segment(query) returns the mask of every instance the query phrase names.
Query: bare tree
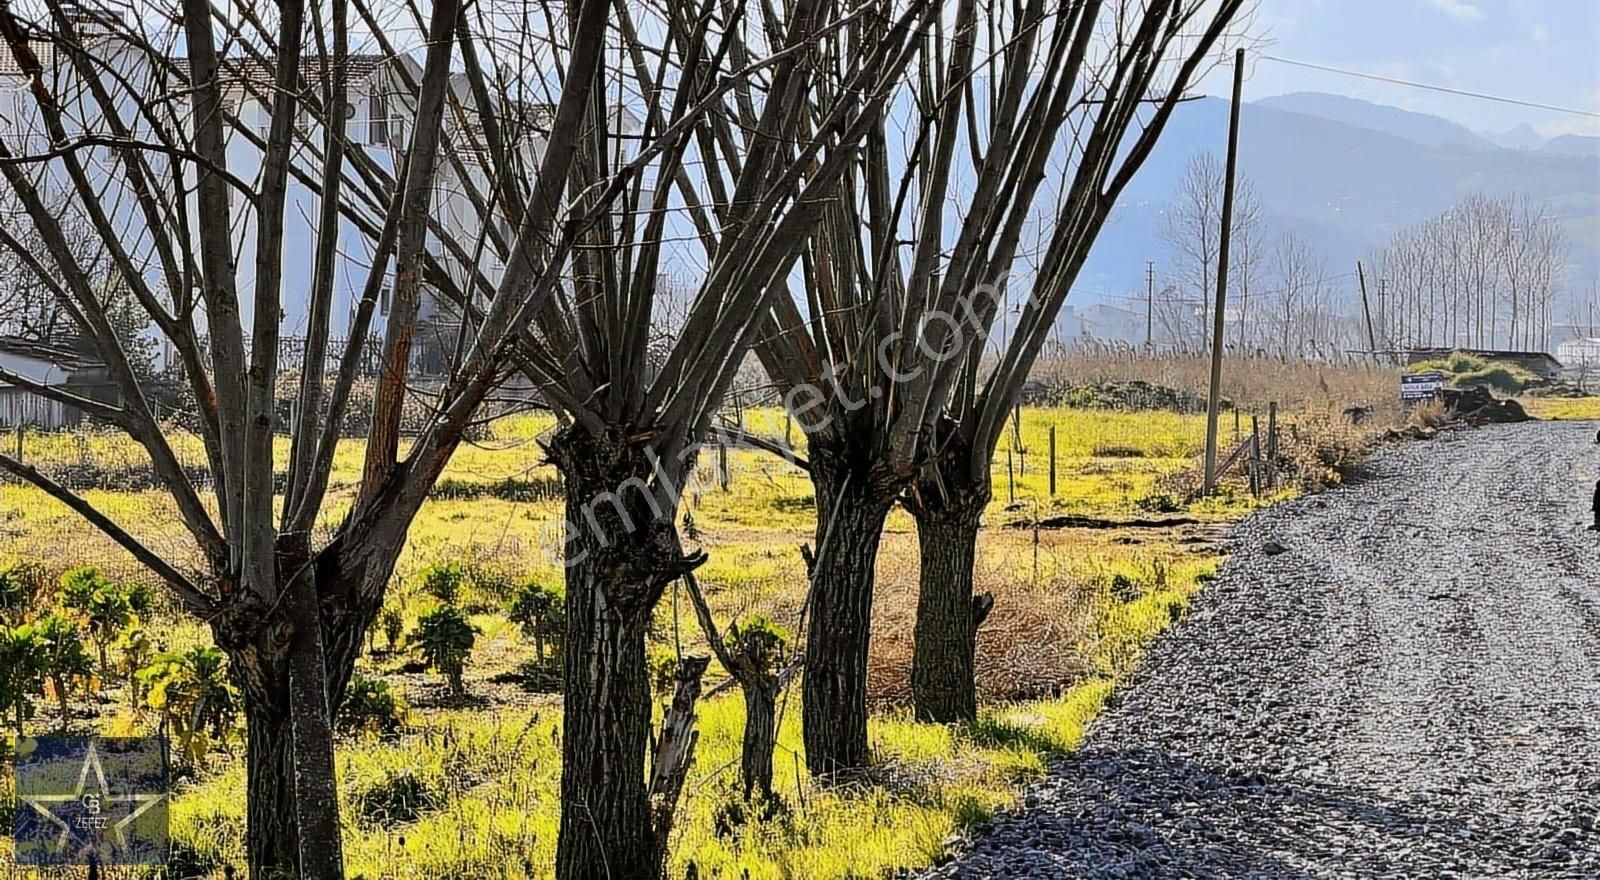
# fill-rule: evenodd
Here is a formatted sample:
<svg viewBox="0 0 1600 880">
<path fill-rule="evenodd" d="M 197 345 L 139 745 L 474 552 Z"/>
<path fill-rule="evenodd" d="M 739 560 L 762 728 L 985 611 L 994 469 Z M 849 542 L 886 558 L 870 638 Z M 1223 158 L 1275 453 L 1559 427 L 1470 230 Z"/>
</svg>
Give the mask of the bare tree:
<svg viewBox="0 0 1600 880">
<path fill-rule="evenodd" d="M 1476 194 L 1463 199 L 1442 215 L 1398 232 L 1374 261 L 1380 272 L 1379 310 L 1376 319 L 1393 345 L 1543 348 L 1548 345 L 1551 308 L 1564 282 L 1566 244 L 1563 231 L 1548 207 L 1522 195 L 1492 196 Z"/>
<path fill-rule="evenodd" d="M 226 652 L 246 699 L 250 875 L 342 875 L 329 713 L 342 695 L 412 520 L 489 392 L 512 370 L 524 374 L 562 421 L 548 448 L 565 480 L 569 533 L 556 542 L 568 574 L 566 693 L 573 694 L 565 718 L 559 877 L 652 876 L 661 870 L 673 798 L 647 792 L 643 766 L 649 711 L 643 632 L 663 587 L 703 558 L 682 550 L 673 523 L 681 477 L 786 268 L 912 53 L 933 7 L 916 2 L 890 19 L 878 4 L 664 4 L 658 8 L 576 0 L 563 9 L 438 1 L 427 10 L 336 0 L 262 7 L 186 0 L 175 23 L 80 18 L 51 3 L 32 21 L 0 8 L 0 37 L 29 80 L 32 131 L 0 144 L 0 170 L 45 247 L 37 256 L 8 224 L 0 241 L 54 295 L 107 362 L 124 402 L 114 407 L 41 385 L 29 390 L 82 408 L 122 429 L 144 447 L 197 547 L 194 564 L 167 558 L 48 475 L 6 456 L 0 466 L 65 502 L 162 577 Z M 214 498 L 192 482 L 156 421 L 84 264 L 52 206 L 58 191 L 88 218 L 117 275 L 174 350 L 196 401 Z M 362 476 L 351 510 L 325 535 L 312 534 L 328 505 L 333 458 L 356 370 L 374 345 L 382 363 Z M 275 425 L 273 390 L 286 295 L 285 243 L 298 213 L 309 218 L 305 356 L 293 425 Z M 650 369 L 646 350 L 662 249 L 682 213 L 709 266 L 670 350 Z M 398 439 L 420 325 L 445 319 L 458 322 L 447 375 L 430 418 L 402 456 Z M 344 253 L 365 253 L 342 351 L 332 347 Z M 286 474 L 273 475 L 272 435 L 286 428 L 293 439 Z M 426 45 L 420 63 L 396 47 Z M 371 45 L 353 52 L 352 31 Z"/>
<path fill-rule="evenodd" d="M 919 717 L 942 719 L 972 716 L 972 640 L 983 606 L 971 597 L 971 564 L 978 517 L 990 494 L 986 467 L 999 431 L 994 412 L 1009 408 L 1110 205 L 1151 148 L 1183 88 L 1240 4 L 1228 1 L 1206 10 L 1159 1 L 1137 10 L 1090 1 L 1056 9 L 1038 1 L 992 9 L 967 0 L 938 22 L 930 55 L 911 76 L 908 113 L 882 115 L 868 138 L 866 149 L 806 250 L 790 296 L 779 298 L 757 352 L 804 430 L 818 511 L 840 510 L 838 518 L 819 523 L 812 603 L 806 646 L 803 715 L 807 762 L 815 775 L 855 772 L 867 764 L 866 666 L 874 569 L 884 518 L 904 492 L 923 533 L 923 598 L 919 604 L 918 661 L 913 672 Z M 1042 216 L 1047 241 L 1032 300 L 1020 305 L 1007 352 L 979 389 L 984 348 L 998 320 L 1026 229 Z M 1055 205 L 1034 208 L 1053 161 L 1072 168 Z"/>
</svg>

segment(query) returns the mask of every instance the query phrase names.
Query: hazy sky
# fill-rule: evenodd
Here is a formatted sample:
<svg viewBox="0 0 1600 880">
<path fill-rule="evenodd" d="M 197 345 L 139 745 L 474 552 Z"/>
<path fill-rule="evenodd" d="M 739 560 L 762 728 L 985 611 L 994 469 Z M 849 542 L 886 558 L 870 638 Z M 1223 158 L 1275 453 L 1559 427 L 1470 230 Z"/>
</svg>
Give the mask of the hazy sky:
<svg viewBox="0 0 1600 880">
<path fill-rule="evenodd" d="M 1258 53 L 1600 113 L 1600 0 L 1259 0 L 1255 31 L 1268 40 Z M 1317 91 L 1341 94 L 1443 116 L 1478 130 L 1503 131 L 1527 122 L 1547 135 L 1568 132 L 1600 134 L 1600 119 L 1555 113 L 1420 90 L 1293 67 L 1259 58 L 1247 67 L 1246 100 L 1297 91 Z M 1214 72 L 1201 87 L 1212 94 L 1226 94 L 1230 72 L 1225 69 Z"/>
</svg>

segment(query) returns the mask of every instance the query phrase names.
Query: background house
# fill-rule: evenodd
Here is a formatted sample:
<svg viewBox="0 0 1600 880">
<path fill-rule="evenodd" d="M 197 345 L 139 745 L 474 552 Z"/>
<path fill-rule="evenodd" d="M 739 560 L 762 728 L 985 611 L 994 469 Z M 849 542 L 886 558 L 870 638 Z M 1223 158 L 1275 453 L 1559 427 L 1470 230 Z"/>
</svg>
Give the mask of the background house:
<svg viewBox="0 0 1600 880">
<path fill-rule="evenodd" d="M 83 397 L 116 405 L 121 401 L 117 389 L 108 381 L 104 364 L 74 348 L 35 342 L 12 337 L 0 337 L 0 375 L 15 375 L 33 383 L 62 389 Z M 9 428 L 24 425 L 48 429 L 57 429 L 76 426 L 84 416 L 78 408 L 44 397 L 0 379 L 0 427 Z"/>
</svg>

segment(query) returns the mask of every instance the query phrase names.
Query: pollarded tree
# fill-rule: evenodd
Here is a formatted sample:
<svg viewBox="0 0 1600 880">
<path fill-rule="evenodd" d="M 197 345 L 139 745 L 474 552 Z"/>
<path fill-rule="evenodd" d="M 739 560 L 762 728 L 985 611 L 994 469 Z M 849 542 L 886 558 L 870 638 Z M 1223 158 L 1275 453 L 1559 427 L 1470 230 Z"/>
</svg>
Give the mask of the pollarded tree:
<svg viewBox="0 0 1600 880">
<path fill-rule="evenodd" d="M 917 524 L 922 561 L 912 672 L 913 695 L 918 716 L 933 720 L 971 720 L 976 710 L 974 663 L 976 630 L 992 600 L 972 595 L 979 518 L 990 497 L 992 457 L 1026 380 L 1091 249 L 1119 197 L 1150 154 L 1191 83 L 1206 69 L 1221 41 L 1234 37 L 1244 0 L 1195 3 L 1163 2 L 1084 9 L 1109 17 L 1100 23 L 1101 44 L 1069 91 L 1086 99 L 1065 115 L 1073 133 L 1039 259 L 1031 266 L 1031 293 L 1018 307 L 1016 328 L 989 367 L 979 345 L 964 347 L 946 396 L 923 412 L 922 421 L 926 458 L 906 502 Z M 1011 268 L 1010 256 L 1000 252 L 963 282 L 974 287 L 984 279 L 1003 278 Z"/>
<path fill-rule="evenodd" d="M 819 515 L 813 601 L 806 642 L 803 713 L 807 762 L 816 774 L 849 773 L 867 764 L 866 672 L 874 569 L 883 522 L 893 504 L 907 492 L 924 539 L 923 597 L 919 605 L 920 660 L 913 672 L 919 716 L 944 719 L 972 715 L 971 643 L 978 616 L 970 591 L 973 545 L 979 516 L 989 496 L 987 466 L 999 433 L 989 414 L 1008 407 L 1066 293 L 1055 284 L 1076 267 L 1120 189 L 1146 154 L 1187 81 L 1241 5 L 1227 0 L 1219 4 L 1024 3 L 1003 8 L 962 1 L 940 21 L 931 52 L 911 77 L 910 96 L 877 119 L 865 153 L 807 247 L 792 296 L 779 298 L 757 352 L 807 436 L 808 463 Z M 1074 167 L 1055 204 L 1042 213 L 1052 244 L 1005 358 L 991 377 L 994 389 L 978 390 L 984 345 L 996 324 L 1024 236 L 1041 218 L 1035 206 L 1043 184 L 1065 163 Z M 1184 60 L 1178 76 L 1169 57 L 1175 52 Z"/>
<path fill-rule="evenodd" d="M 349 1 L 228 4 L 185 0 L 170 18 L 83 14 L 61 3 L 0 7 L 0 43 L 29 86 L 7 96 L 8 131 L 0 139 L 0 176 L 26 223 L 0 226 L 0 247 L 49 292 L 104 362 L 118 398 L 115 404 L 5 373 L 0 380 L 74 407 L 124 431 L 146 452 L 195 548 L 188 559 L 161 553 L 50 475 L 6 456 L 0 466 L 67 504 L 162 578 L 188 611 L 207 623 L 239 681 L 247 723 L 248 847 L 251 877 L 291 873 L 324 879 L 343 875 L 329 707 L 338 705 L 412 520 L 487 393 L 524 359 L 512 353 L 555 287 L 575 237 L 639 169 L 619 166 L 578 198 L 566 198 L 582 119 L 590 111 L 612 14 L 607 0 L 575 1 L 560 22 L 520 5 L 480 4 L 468 15 L 457 0 L 403 8 Z M 169 345 L 194 405 L 211 485 L 196 485 L 155 417 L 119 319 L 100 296 L 102 264 Z M 456 356 L 433 413 L 402 457 L 397 439 L 425 280 L 432 297 L 468 293 L 484 320 L 463 323 Z M 316 544 L 311 531 L 330 500 L 329 477 L 354 379 L 375 348 L 381 371 L 363 473 L 352 505 Z M 293 305 L 305 337 L 294 424 L 276 423 L 274 394 L 285 310 Z M 273 473 L 273 435 L 286 428 L 293 438 L 282 481 Z M 492 237 L 502 261 L 491 272 L 475 258 Z M 67 232 L 78 221 L 94 231 L 86 252 Z M 395 44 L 426 46 L 418 57 L 393 50 Z M 653 155 L 661 146 L 642 137 L 637 154 Z M 353 52 L 352 30 L 372 45 Z M 442 210 L 446 192 L 465 211 Z M 698 112 L 686 104 L 673 123 Z"/>
</svg>

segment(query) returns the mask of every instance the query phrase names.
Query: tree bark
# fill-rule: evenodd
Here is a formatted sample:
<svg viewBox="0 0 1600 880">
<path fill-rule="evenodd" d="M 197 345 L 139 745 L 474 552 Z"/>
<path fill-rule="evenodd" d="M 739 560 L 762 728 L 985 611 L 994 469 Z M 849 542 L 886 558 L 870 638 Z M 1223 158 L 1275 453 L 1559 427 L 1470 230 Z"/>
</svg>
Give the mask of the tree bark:
<svg viewBox="0 0 1600 880">
<path fill-rule="evenodd" d="M 342 842 L 335 770 L 333 728 L 315 572 L 308 533 L 286 533 L 281 537 L 280 580 L 286 584 L 288 611 L 293 629 L 287 665 L 289 690 L 296 820 L 298 827 L 299 876 L 304 880 L 339 880 L 343 877 Z"/>
<path fill-rule="evenodd" d="M 617 430 L 600 437 L 577 425 L 566 428 L 550 442 L 550 455 L 562 472 L 566 503 L 566 615 L 561 816 L 556 859 L 557 880 L 607 880 L 625 877 L 646 880 L 659 874 L 644 765 L 651 717 L 651 694 L 645 656 L 645 641 L 651 613 L 667 584 L 694 565 L 682 556 L 673 523 L 677 499 L 653 496 L 648 485 L 655 474 L 654 461 L 628 439 L 640 432 Z"/>
<path fill-rule="evenodd" d="M 915 717 L 922 722 L 969 722 L 976 719 L 975 642 L 976 630 L 992 603 L 992 597 L 973 595 L 974 562 L 981 514 L 990 496 L 986 488 L 957 490 L 947 498 L 938 498 L 936 487 L 919 486 L 921 503 L 907 503 L 917 525 L 921 563 L 911 678 Z"/>
<path fill-rule="evenodd" d="M 754 796 L 769 802 L 772 796 L 773 770 L 773 755 L 776 739 L 776 704 L 777 690 L 775 676 L 770 686 L 766 681 L 740 679 L 740 683 L 744 698 L 746 713 L 741 752 L 741 775 L 744 797 L 747 802 Z"/>
<path fill-rule="evenodd" d="M 252 693 L 252 689 L 243 689 L 246 724 L 247 804 L 246 838 L 249 880 L 273 880 L 277 878 L 298 876 L 299 840 L 296 828 L 293 777 L 292 733 L 286 686 L 275 694 Z"/>
<path fill-rule="evenodd" d="M 867 467 L 849 471 L 836 466 L 836 459 L 819 444 L 813 447 L 812 476 L 817 498 L 817 555 L 814 566 L 811 617 L 808 623 L 802 709 L 803 734 L 808 770 L 818 778 L 844 777 L 868 767 L 866 681 L 875 567 L 883 525 L 895 496 L 870 479 Z"/>
</svg>

